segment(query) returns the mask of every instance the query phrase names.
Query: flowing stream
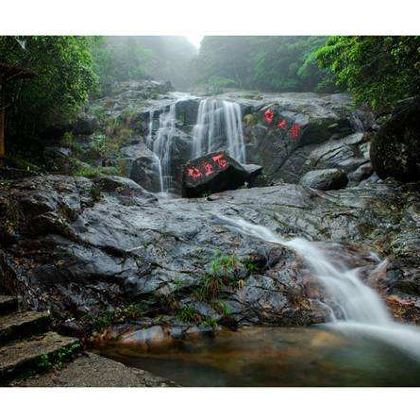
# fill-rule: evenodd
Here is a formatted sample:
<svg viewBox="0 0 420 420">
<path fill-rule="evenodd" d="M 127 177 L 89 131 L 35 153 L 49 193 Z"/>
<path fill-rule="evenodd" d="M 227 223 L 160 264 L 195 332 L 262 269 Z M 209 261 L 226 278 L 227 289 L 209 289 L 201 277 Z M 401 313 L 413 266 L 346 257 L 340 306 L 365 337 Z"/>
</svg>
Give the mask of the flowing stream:
<svg viewBox="0 0 420 420">
<path fill-rule="evenodd" d="M 162 168 L 161 161 L 160 157 L 156 154 L 154 150 L 153 135 L 153 119 L 154 111 L 149 111 L 149 115 L 148 134 L 146 140 L 146 146 L 152 151 L 154 159 L 154 169 L 158 177 L 159 182 L 160 192 L 164 192 L 163 173 Z"/>
<path fill-rule="evenodd" d="M 199 106 L 196 125 L 193 130 L 193 138 L 192 157 L 197 158 L 208 153 L 216 151 L 226 147 L 231 157 L 242 163 L 246 163 L 246 155 L 243 134 L 241 109 L 238 103 L 208 98 L 201 101 Z"/>
<path fill-rule="evenodd" d="M 364 335 L 396 347 L 410 356 L 420 361 L 420 328 L 401 324 L 392 320 L 384 303 L 377 292 L 363 283 L 358 274 L 358 269 L 350 269 L 341 263 L 330 260 L 326 254 L 313 243 L 302 238 L 296 238 L 289 240 L 283 239 L 264 226 L 253 224 L 242 219 L 217 216 L 217 220 L 241 234 L 251 236 L 266 241 L 279 244 L 293 250 L 301 256 L 324 288 L 339 310 L 330 308 L 333 314 L 331 323 L 326 324 L 331 328 L 348 335 Z"/>
<path fill-rule="evenodd" d="M 199 337 L 183 340 L 171 347 L 159 347 L 146 352 L 139 347 L 109 343 L 107 347 L 101 349 L 102 353 L 128 365 L 147 370 L 186 386 L 420 386 L 420 329 L 393 321 L 384 303 L 377 292 L 362 282 L 357 269 L 350 269 L 340 262 L 332 259 L 314 243 L 301 238 L 285 239 L 280 237 L 266 227 L 237 218 L 214 215 L 214 221 L 242 235 L 281 245 L 299 254 L 325 291 L 329 304 L 321 302 L 330 312 L 332 321 L 309 328 L 254 327 L 242 328 L 237 332 L 221 331 L 214 337 Z M 384 263 L 378 262 L 378 270 Z"/>
<path fill-rule="evenodd" d="M 158 128 L 154 138 L 153 137 L 153 112 L 149 112 L 149 128 L 146 143 L 149 149 L 153 152 L 156 159 L 156 171 L 159 178 L 160 189 L 162 193 L 168 192 L 171 187 L 171 177 L 170 173 L 171 163 L 171 147 L 172 139 L 176 132 L 176 102 L 171 104 L 168 109 L 159 115 L 159 128 Z"/>
</svg>

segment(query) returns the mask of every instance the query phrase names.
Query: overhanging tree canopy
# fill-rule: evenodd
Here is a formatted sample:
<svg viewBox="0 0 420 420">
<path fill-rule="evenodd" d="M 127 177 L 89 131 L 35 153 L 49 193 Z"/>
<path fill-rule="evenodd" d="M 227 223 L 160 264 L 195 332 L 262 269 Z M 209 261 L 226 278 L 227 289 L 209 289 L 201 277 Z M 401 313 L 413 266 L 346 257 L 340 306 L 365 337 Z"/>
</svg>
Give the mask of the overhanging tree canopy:
<svg viewBox="0 0 420 420">
<path fill-rule="evenodd" d="M 5 149 L 5 116 L 6 110 L 9 104 L 5 101 L 5 94 L 6 86 L 11 82 L 25 79 L 29 79 L 35 76 L 35 74 L 33 71 L 16 66 L 14 66 L 4 63 L 0 63 L 0 167 L 4 165 Z M 15 95 L 18 95 L 19 90 L 17 90 Z"/>
</svg>

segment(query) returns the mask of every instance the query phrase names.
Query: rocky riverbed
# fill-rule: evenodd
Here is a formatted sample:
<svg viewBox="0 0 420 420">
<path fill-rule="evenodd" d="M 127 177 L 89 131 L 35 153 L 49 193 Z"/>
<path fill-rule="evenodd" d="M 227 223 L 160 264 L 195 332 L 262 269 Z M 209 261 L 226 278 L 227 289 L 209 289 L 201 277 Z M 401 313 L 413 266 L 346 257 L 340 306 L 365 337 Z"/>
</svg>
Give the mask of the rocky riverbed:
<svg viewBox="0 0 420 420">
<path fill-rule="evenodd" d="M 164 326 L 171 337 L 223 325 L 234 328 L 243 325 L 306 325 L 325 320 L 329 314 L 318 301 L 322 294 L 311 274 L 293 252 L 277 245 L 242 237 L 231 232 L 218 221 L 217 215 L 237 216 L 267 226 L 286 238 L 299 236 L 321 242 L 326 251 L 354 267 L 361 267 L 365 280 L 386 297 L 396 317 L 416 322 L 419 314 L 418 261 L 419 198 L 418 185 L 379 181 L 335 191 L 321 192 L 296 184 L 279 184 L 271 187 L 243 189 L 221 193 L 198 199 L 159 199 L 129 179 L 117 177 L 87 178 L 49 175 L 4 182 L 0 195 L 0 212 L 2 221 L 0 261 L 2 278 L 7 289 L 17 291 L 31 308 L 52 310 L 58 327 L 83 335 L 93 325 L 105 327 L 117 320 L 132 320 L 128 330 Z M 383 257 L 388 263 L 380 272 L 372 270 Z M 127 332 L 125 322 L 118 333 Z"/>
<path fill-rule="evenodd" d="M 179 198 L 182 167 L 190 158 L 198 109 L 203 98 L 169 91 L 170 86 L 148 82 L 131 82 L 117 86 L 108 97 L 95 100 L 73 126 L 52 128 L 48 134 L 52 144 L 46 150 L 53 174 L 18 173 L 0 174 L 0 277 L 4 290 L 18 293 L 31 309 L 51 311 L 57 328 L 72 335 L 89 336 L 93 330 L 106 331 L 106 337 L 141 342 L 148 346 L 223 327 L 234 329 L 245 325 L 302 326 L 329 320 L 328 298 L 300 258 L 287 248 L 234 234 L 220 222 L 220 215 L 237 217 L 266 226 L 285 238 L 302 237 L 319 242 L 328 254 L 354 268 L 359 268 L 365 282 L 380 291 L 396 318 L 417 323 L 420 313 L 419 262 L 419 185 L 414 175 L 408 184 L 391 178 L 382 180 L 374 173 L 369 154 L 371 141 L 379 127 L 368 110 L 355 109 L 347 95 L 322 95 L 311 93 L 260 94 L 247 92 L 230 92 L 211 99 L 217 101 L 234 101 L 239 104 L 243 121 L 243 136 L 248 162 L 263 165 L 264 176 L 254 186 L 192 199 Z M 161 196 L 156 176 L 156 158 L 148 143 L 164 126 L 171 111 L 168 173 L 172 195 Z"/>
</svg>

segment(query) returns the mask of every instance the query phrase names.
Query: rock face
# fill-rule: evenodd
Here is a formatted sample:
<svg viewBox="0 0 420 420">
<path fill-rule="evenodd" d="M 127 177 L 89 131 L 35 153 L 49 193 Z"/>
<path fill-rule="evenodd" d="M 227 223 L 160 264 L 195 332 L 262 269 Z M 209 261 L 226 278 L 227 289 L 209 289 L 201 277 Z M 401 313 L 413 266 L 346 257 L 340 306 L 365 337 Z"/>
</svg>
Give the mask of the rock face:
<svg viewBox="0 0 420 420">
<path fill-rule="evenodd" d="M 123 172 L 126 177 L 130 178 L 149 191 L 160 191 L 159 174 L 159 162 L 156 155 L 142 143 L 138 143 L 133 145 L 125 147 L 120 150 L 120 164 L 123 168 Z"/>
<path fill-rule="evenodd" d="M 362 142 L 362 135 L 357 133 L 370 128 L 372 124 L 371 117 L 368 113 L 361 114 L 352 110 L 350 98 L 344 95 L 320 95 L 308 93 L 295 94 L 288 93 L 279 95 L 265 95 L 259 100 L 253 100 L 237 99 L 242 106 L 245 124 L 245 140 L 247 144 L 247 154 L 251 162 L 261 164 L 264 168 L 265 174 L 274 181 L 281 180 L 288 182 L 298 182 L 299 178 L 307 171 L 313 169 L 322 169 L 336 166 L 305 168 L 305 163 L 312 151 L 322 146 L 325 142 L 337 140 L 334 148 L 343 147 L 346 143 L 350 149 L 353 143 Z M 336 159 L 335 163 L 352 158 L 361 158 L 355 150 L 343 150 Z M 353 134 L 354 138 L 346 138 Z M 342 141 L 337 139 L 347 139 Z"/>
<path fill-rule="evenodd" d="M 238 235 L 219 222 L 217 215 L 236 216 L 264 225 L 286 237 L 302 236 L 322 243 L 322 247 L 337 260 L 344 261 L 351 267 L 362 267 L 362 276 L 385 295 L 393 295 L 390 304 L 400 318 L 416 320 L 419 315 L 418 261 L 420 210 L 418 184 L 400 185 L 394 182 L 371 183 L 326 193 L 313 191 L 297 184 L 284 184 L 263 188 L 242 189 L 215 194 L 205 199 L 176 199 L 158 200 L 133 181 L 118 177 L 102 177 L 90 180 L 82 177 L 41 176 L 12 181 L 0 191 L 0 283 L 4 289 L 18 292 L 33 309 L 51 309 L 56 323 L 73 330 L 83 329 L 91 322 L 109 313 L 132 314 L 138 327 L 166 324 L 180 326 L 179 332 L 194 324 L 205 325 L 302 325 L 321 321 L 329 315 L 317 300 L 323 294 L 310 272 L 293 252 L 278 245 Z M 380 273 L 372 271 L 378 261 L 373 251 L 390 262 Z"/>
<path fill-rule="evenodd" d="M 253 94 L 246 90 L 213 96 L 210 100 L 236 102 L 241 109 L 243 133 L 246 152 L 246 162 L 264 167 L 265 186 L 280 181 L 295 183 L 309 170 L 337 168 L 349 174 L 368 162 L 369 158 L 364 149 L 369 139 L 361 133 L 373 127 L 372 116 L 366 111 L 354 110 L 350 97 L 342 94 L 324 95 L 309 93 Z M 157 179 L 152 180 L 155 164 L 150 155 L 143 151 L 138 152 L 142 155 L 133 165 L 135 153 L 128 157 L 125 149 L 133 138 L 153 149 L 160 158 L 164 174 L 166 191 L 177 194 L 181 194 L 182 168 L 192 156 L 194 136 L 194 127 L 197 121 L 200 102 L 207 98 L 166 91 L 165 86 L 151 82 L 128 82 L 115 85 L 109 94 L 91 104 L 91 114 L 104 116 L 102 121 L 109 121 L 93 135 L 93 146 L 97 145 L 98 132 L 108 141 L 113 142 L 109 137 L 116 121 L 124 127 L 127 139 L 121 145 L 123 170 L 121 174 L 132 178 L 151 191 L 159 191 Z M 212 130 L 212 150 L 227 149 L 226 130 Z M 83 114 L 79 126 L 90 127 L 95 118 Z M 219 120 L 220 114 L 207 115 L 208 122 Z M 352 179 L 353 184 L 365 175 L 356 175 Z M 72 131 L 86 133 L 90 130 L 78 130 L 76 126 Z M 169 115 L 172 105 L 175 113 Z M 115 140 L 120 143 L 121 136 Z"/>
<path fill-rule="evenodd" d="M 229 156 L 226 151 L 218 151 L 188 162 L 185 166 L 183 171 L 182 192 L 183 197 L 188 197 L 190 198 L 197 197 L 227 190 L 233 190 L 242 186 L 246 181 L 255 179 L 262 170 L 262 168 L 256 165 L 249 165 L 243 166 L 238 162 Z"/>
<path fill-rule="evenodd" d="M 412 181 L 420 179 L 420 97 L 416 97 L 402 102 L 395 110 L 391 117 L 381 128 L 374 138 L 370 152 L 373 168 L 381 178 L 394 177 L 403 181 Z"/>
<path fill-rule="evenodd" d="M 301 185 L 311 188 L 321 190 L 335 190 L 343 188 L 347 185 L 348 179 L 346 175 L 343 171 L 336 169 L 325 169 L 323 170 L 319 170 L 311 171 L 305 174 L 300 181 Z"/>
</svg>

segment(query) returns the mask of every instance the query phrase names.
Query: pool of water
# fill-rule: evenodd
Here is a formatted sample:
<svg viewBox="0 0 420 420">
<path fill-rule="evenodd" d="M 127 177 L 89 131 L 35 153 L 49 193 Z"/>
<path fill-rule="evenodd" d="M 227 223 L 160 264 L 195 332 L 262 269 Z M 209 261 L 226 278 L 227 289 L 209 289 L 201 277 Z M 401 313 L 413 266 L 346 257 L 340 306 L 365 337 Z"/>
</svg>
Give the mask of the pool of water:
<svg viewBox="0 0 420 420">
<path fill-rule="evenodd" d="M 164 377 L 184 386 L 420 386 L 420 363 L 393 347 L 370 338 L 344 336 L 339 333 L 320 327 L 310 328 L 246 328 L 236 332 L 224 331 L 219 333 L 214 337 L 204 337 L 186 340 L 170 348 L 157 349 L 152 352 L 143 352 L 136 345 L 109 344 L 99 350 L 102 354 L 130 366 L 137 367 Z"/>
</svg>

